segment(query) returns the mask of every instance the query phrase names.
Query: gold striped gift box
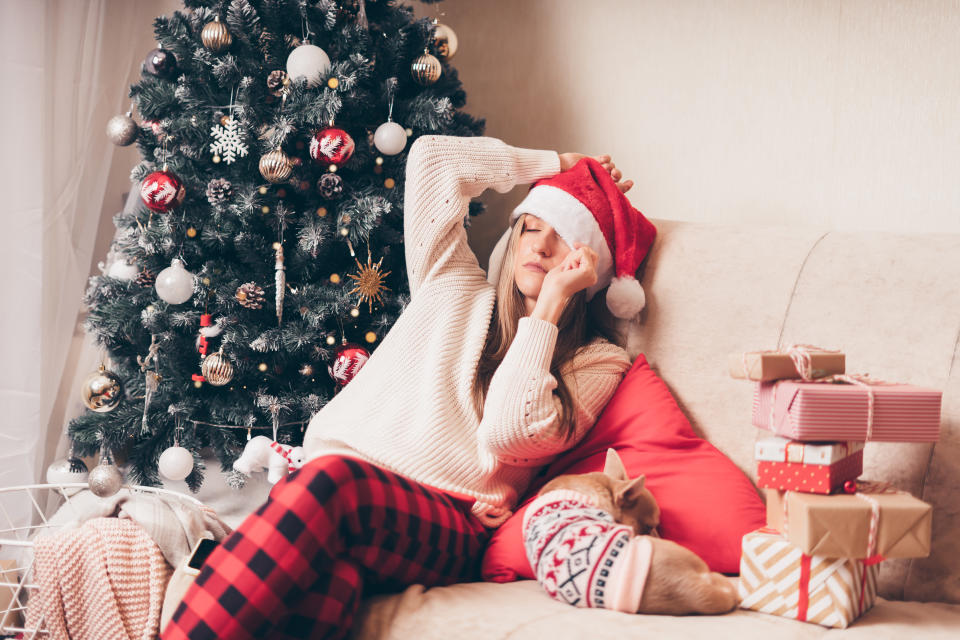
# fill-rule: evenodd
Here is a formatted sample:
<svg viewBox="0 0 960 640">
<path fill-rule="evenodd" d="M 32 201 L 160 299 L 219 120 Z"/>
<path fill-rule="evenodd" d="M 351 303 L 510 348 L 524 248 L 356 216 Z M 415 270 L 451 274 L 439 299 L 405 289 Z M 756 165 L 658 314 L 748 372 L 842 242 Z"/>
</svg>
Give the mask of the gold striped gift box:
<svg viewBox="0 0 960 640">
<path fill-rule="evenodd" d="M 743 539 L 740 569 L 739 594 L 742 608 L 837 628 L 845 628 L 873 605 L 876 598 L 878 563 L 866 565 L 862 560 L 805 555 L 776 531 L 765 528 L 746 534 Z"/>
</svg>

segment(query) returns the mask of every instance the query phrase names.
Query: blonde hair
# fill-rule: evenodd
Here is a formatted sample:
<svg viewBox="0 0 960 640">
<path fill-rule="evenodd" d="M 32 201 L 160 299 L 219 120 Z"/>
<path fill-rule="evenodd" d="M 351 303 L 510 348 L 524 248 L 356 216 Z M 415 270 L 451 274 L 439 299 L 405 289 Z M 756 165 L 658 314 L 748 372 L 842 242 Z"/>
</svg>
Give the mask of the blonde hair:
<svg viewBox="0 0 960 640">
<path fill-rule="evenodd" d="M 559 416 L 562 434 L 568 439 L 574 434 L 575 416 L 572 391 L 559 371 L 584 347 L 597 339 L 605 339 L 615 343 L 618 339 L 614 318 L 605 308 L 605 289 L 598 292 L 587 303 L 585 290 L 580 291 L 571 298 L 558 321 L 558 336 L 549 372 L 557 379 L 556 393 L 560 403 Z M 519 217 L 512 227 L 507 246 L 503 256 L 498 280 L 495 285 L 496 299 L 485 343 L 479 361 L 473 387 L 473 398 L 477 415 L 482 417 L 484 403 L 491 379 L 516 336 L 519 319 L 525 316 L 524 296 L 516 285 L 514 274 L 514 262 L 525 215 Z"/>
</svg>

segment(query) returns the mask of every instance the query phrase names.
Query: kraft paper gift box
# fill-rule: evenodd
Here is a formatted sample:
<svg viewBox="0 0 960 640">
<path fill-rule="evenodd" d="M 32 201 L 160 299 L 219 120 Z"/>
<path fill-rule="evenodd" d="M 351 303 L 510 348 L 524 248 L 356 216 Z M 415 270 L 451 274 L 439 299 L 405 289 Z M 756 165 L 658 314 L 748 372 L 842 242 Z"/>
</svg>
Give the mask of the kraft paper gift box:
<svg viewBox="0 0 960 640">
<path fill-rule="evenodd" d="M 758 351 L 732 354 L 729 359 L 729 373 L 733 378 L 761 381 L 769 381 L 802 377 L 793 359 L 788 353 Z M 834 374 L 843 374 L 845 370 L 845 354 L 834 352 L 810 350 L 810 378 L 819 378 Z"/>
<path fill-rule="evenodd" d="M 863 442 L 822 443 L 807 443 L 774 436 L 758 440 L 755 447 L 755 457 L 757 461 L 757 485 L 762 488 L 779 489 L 826 494 L 839 490 L 847 481 L 856 479 L 863 473 Z"/>
<path fill-rule="evenodd" d="M 782 380 L 775 382 L 758 382 L 755 387 L 752 422 L 756 426 L 795 440 L 817 441 L 936 442 L 939 438 L 942 391 L 905 384 L 871 383 L 867 385 Z M 873 409 L 871 417 L 870 404 L 871 394 L 873 399 Z"/>
<path fill-rule="evenodd" d="M 867 491 L 858 491 L 863 495 L 851 494 L 821 495 L 788 491 L 766 490 L 767 526 L 782 533 L 805 554 L 832 557 L 861 558 L 880 557 L 884 559 L 926 557 L 930 551 L 932 507 L 905 492 L 875 493 L 869 483 L 857 483 Z M 873 550 L 870 549 L 871 520 L 875 520 L 875 542 Z M 878 507 L 874 516 L 873 500 Z"/>
<path fill-rule="evenodd" d="M 739 587 L 742 608 L 837 628 L 845 628 L 873 605 L 876 599 L 878 564 L 847 558 L 830 558 L 823 556 L 805 554 L 774 531 L 761 529 L 744 535 L 742 546 Z"/>
</svg>

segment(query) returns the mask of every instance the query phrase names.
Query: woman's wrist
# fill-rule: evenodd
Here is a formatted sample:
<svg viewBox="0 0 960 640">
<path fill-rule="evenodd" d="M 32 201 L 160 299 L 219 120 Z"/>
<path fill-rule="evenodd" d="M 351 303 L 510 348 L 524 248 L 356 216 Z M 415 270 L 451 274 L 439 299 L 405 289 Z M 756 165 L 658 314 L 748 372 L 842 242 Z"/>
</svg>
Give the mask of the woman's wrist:
<svg viewBox="0 0 960 640">
<path fill-rule="evenodd" d="M 546 296 L 540 295 L 530 316 L 531 317 L 547 321 L 557 325 L 569 299 L 561 296 Z"/>
</svg>

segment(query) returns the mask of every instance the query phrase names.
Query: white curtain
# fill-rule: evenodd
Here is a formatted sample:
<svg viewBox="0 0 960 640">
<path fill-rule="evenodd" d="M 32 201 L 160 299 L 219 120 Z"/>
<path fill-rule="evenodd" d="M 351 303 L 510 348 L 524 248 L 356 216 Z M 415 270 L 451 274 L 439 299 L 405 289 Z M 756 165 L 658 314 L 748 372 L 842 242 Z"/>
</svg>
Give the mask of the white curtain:
<svg viewBox="0 0 960 640">
<path fill-rule="evenodd" d="M 109 117 L 127 110 L 130 72 L 155 43 L 148 37 L 152 17 L 166 10 L 168 3 L 143 0 L 0 0 L 0 82 L 4 97 L 0 104 L 4 143 L 0 161 L 4 201 L 3 228 L 0 238 L 0 299 L 3 305 L 0 327 L 0 488 L 43 481 L 45 467 L 62 452 L 64 421 L 76 413 L 75 400 L 67 401 L 65 394 L 75 394 L 78 360 L 95 360 L 95 354 L 78 357 L 77 328 L 83 294 L 94 257 L 98 227 L 110 223 L 109 216 L 101 221 L 114 147 L 103 133 Z M 0 504 L 14 519 L 29 518 L 29 506 L 0 496 Z M 109 196 L 119 204 L 118 193 Z"/>
</svg>

